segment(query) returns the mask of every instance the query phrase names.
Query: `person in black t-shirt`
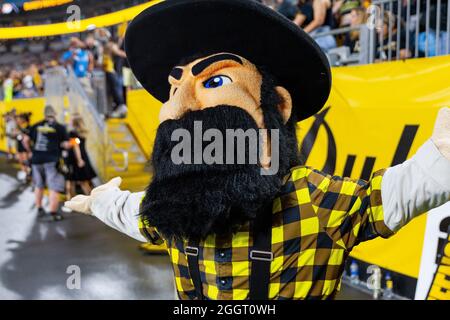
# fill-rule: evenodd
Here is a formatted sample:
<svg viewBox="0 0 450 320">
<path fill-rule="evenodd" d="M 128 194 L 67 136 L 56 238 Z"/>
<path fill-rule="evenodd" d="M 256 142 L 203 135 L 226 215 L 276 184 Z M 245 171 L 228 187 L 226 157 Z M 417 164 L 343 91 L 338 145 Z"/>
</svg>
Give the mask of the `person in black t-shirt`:
<svg viewBox="0 0 450 320">
<path fill-rule="evenodd" d="M 63 193 L 65 185 L 63 176 L 58 170 L 59 162 L 62 148 L 68 148 L 68 135 L 65 127 L 56 121 L 56 113 L 52 106 L 46 106 L 44 111 L 45 119 L 31 127 L 29 137 L 29 141 L 25 143 L 29 149 L 31 144 L 32 158 L 31 156 L 33 182 L 35 189 L 35 202 L 38 209 L 38 217 L 46 216 L 42 204 L 43 193 L 46 186 L 49 190 L 50 212 L 53 220 L 57 221 L 63 218 L 57 212 L 59 205 L 59 193 Z"/>
<path fill-rule="evenodd" d="M 30 119 L 31 113 L 22 113 L 18 115 L 17 114 L 16 119 L 17 127 L 15 137 L 17 141 L 17 154 L 19 162 L 22 170 L 18 173 L 18 178 L 22 181 L 26 181 L 29 176 L 31 172 L 29 164 L 29 154 L 26 149 L 24 143 L 24 137 L 29 136 L 30 128 Z"/>
</svg>

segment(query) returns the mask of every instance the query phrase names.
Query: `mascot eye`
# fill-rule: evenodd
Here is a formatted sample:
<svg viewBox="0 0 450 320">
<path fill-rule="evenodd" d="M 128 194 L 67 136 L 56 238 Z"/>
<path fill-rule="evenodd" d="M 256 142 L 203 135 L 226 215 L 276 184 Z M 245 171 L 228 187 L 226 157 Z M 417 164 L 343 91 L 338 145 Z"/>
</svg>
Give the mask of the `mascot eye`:
<svg viewBox="0 0 450 320">
<path fill-rule="evenodd" d="M 210 78 L 203 82 L 203 86 L 208 89 L 215 88 L 232 83 L 232 79 L 227 76 L 222 75 L 218 75 Z"/>
</svg>

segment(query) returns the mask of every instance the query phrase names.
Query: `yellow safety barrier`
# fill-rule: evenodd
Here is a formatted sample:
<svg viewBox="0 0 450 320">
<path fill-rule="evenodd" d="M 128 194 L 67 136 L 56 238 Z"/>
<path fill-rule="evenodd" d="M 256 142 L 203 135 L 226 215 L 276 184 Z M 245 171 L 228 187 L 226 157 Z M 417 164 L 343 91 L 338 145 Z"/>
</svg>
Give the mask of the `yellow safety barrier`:
<svg viewBox="0 0 450 320">
<path fill-rule="evenodd" d="M 17 114 L 27 112 L 31 112 L 32 114 L 30 119 L 32 124 L 41 120 L 44 118 L 43 112 L 45 104 L 45 98 L 34 98 L 32 99 L 16 99 L 9 102 L 0 102 L 0 115 L 2 115 L 14 108 Z M 6 151 L 7 149 L 4 123 L 3 116 L 0 121 L 0 151 Z"/>
<path fill-rule="evenodd" d="M 76 33 L 87 31 L 93 27 L 100 28 L 115 25 L 132 20 L 135 16 L 145 9 L 162 1 L 156 0 L 158 1 L 152 1 L 108 14 L 77 21 L 70 18 L 70 14 L 68 14 L 68 22 L 43 25 L 38 25 L 19 27 L 0 28 L 0 39 L 14 39 L 51 36 Z"/>
</svg>

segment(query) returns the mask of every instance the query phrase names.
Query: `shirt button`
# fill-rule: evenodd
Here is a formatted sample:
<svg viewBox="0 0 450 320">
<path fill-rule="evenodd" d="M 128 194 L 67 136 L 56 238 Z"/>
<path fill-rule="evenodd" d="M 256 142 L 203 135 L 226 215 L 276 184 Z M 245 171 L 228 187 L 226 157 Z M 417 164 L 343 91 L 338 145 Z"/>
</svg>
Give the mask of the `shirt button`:
<svg viewBox="0 0 450 320">
<path fill-rule="evenodd" d="M 225 258 L 225 252 L 221 251 L 219 254 L 219 256 L 223 258 L 224 256 Z"/>
<path fill-rule="evenodd" d="M 228 282 L 224 279 L 221 279 L 220 282 L 223 286 L 224 285 Z"/>
</svg>

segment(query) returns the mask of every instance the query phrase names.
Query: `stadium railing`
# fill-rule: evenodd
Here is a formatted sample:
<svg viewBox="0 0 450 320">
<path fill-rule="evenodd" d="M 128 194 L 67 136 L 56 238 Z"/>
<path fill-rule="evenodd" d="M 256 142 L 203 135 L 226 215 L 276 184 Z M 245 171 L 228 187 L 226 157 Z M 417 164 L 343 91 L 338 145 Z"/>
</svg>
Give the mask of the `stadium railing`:
<svg viewBox="0 0 450 320">
<path fill-rule="evenodd" d="M 353 64 L 368 64 L 381 61 L 389 61 L 402 59 L 399 53 L 403 48 L 408 54 L 408 58 L 427 57 L 450 54 L 450 0 L 421 0 L 413 1 L 393 0 L 373 0 L 371 5 L 367 10 L 367 22 L 359 26 L 335 29 L 327 32 L 317 33 L 312 37 L 317 38 L 329 35 L 343 35 L 351 31 L 360 29 L 360 52 L 351 54 L 340 47 L 326 52 L 333 66 Z M 387 39 L 383 38 L 382 32 L 376 32 L 382 25 L 387 14 Z"/>
<path fill-rule="evenodd" d="M 71 115 L 77 113 L 82 116 L 88 131 L 86 139 L 87 147 L 91 161 L 100 179 L 105 181 L 107 164 L 112 164 L 117 172 L 127 171 L 128 167 L 128 153 L 126 150 L 117 148 L 108 135 L 108 131 L 102 114 L 99 110 L 106 110 L 106 87 L 104 81 L 104 76 L 100 73 L 95 73 L 92 83 L 94 91 L 94 97 L 88 96 L 71 68 L 56 67 L 47 70 L 45 74 L 45 92 L 44 94 L 48 104 L 53 105 L 59 116 L 58 120 L 62 123 L 67 123 Z M 123 154 L 123 163 L 119 166 L 111 157 L 114 152 Z"/>
</svg>

